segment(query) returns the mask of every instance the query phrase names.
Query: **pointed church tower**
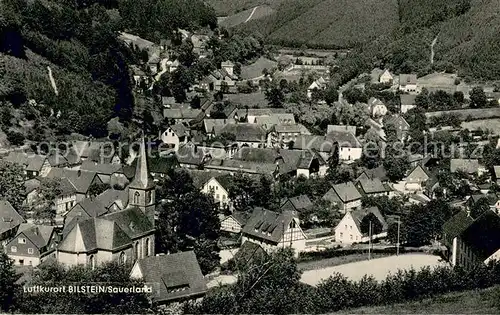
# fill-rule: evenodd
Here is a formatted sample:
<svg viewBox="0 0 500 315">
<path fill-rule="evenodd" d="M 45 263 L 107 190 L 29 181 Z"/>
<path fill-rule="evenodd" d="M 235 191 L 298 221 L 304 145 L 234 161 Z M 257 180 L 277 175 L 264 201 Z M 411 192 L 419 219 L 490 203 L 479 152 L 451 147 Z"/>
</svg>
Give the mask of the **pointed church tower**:
<svg viewBox="0 0 500 315">
<path fill-rule="evenodd" d="M 136 170 L 134 178 L 129 187 L 129 206 L 137 207 L 143 211 L 150 221 L 154 226 L 155 206 L 155 184 L 149 172 L 144 135 L 142 135 L 141 144 L 137 160 Z"/>
</svg>

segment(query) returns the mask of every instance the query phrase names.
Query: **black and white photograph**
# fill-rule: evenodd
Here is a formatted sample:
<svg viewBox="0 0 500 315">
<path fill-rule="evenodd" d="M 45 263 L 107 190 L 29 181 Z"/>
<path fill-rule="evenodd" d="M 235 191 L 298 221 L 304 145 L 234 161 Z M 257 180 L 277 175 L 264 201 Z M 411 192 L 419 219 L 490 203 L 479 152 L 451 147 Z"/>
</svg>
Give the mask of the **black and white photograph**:
<svg viewBox="0 0 500 315">
<path fill-rule="evenodd" d="M 0 0 L 0 314 L 472 314 L 500 314 L 500 0 Z"/>
</svg>

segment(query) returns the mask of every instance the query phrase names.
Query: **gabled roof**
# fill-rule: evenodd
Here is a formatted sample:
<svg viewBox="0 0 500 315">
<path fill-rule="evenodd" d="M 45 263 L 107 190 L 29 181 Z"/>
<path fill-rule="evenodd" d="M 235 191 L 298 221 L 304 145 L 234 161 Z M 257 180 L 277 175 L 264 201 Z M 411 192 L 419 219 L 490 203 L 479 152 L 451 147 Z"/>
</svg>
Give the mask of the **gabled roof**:
<svg viewBox="0 0 500 315">
<path fill-rule="evenodd" d="M 23 152 L 19 152 L 11 151 L 8 155 L 3 158 L 4 161 L 17 164 L 24 168 L 28 171 L 34 171 L 38 172 L 41 171 L 43 165 L 47 159 L 47 157 L 43 155 L 30 154 Z"/>
<path fill-rule="evenodd" d="M 176 109 L 164 108 L 163 113 L 164 118 L 175 119 L 196 119 L 200 113 L 202 113 L 201 109 L 184 108 Z"/>
<path fill-rule="evenodd" d="M 259 125 L 255 124 L 241 123 L 234 124 L 227 124 L 218 131 L 217 135 L 225 133 L 232 134 L 236 136 L 236 141 L 240 141 L 257 142 L 265 141 L 267 136 L 266 130 Z"/>
<path fill-rule="evenodd" d="M 220 127 L 218 128 L 221 129 L 227 124 L 233 124 L 237 122 L 234 119 L 230 118 L 226 119 L 203 119 L 204 129 L 206 133 L 210 133 L 214 132 L 215 134 L 216 127 Z"/>
<path fill-rule="evenodd" d="M 460 234 L 460 238 L 473 249 L 474 253 L 483 260 L 485 260 L 500 249 L 500 216 L 490 210 L 489 210 L 477 218 Z"/>
<path fill-rule="evenodd" d="M 203 276 L 198 262 L 196 256 L 192 250 L 187 252 L 181 252 L 167 255 L 153 256 L 146 257 L 137 261 L 136 264 L 141 271 L 142 277 L 145 282 L 151 282 L 160 283 L 159 293 L 152 298 L 155 303 L 163 303 L 181 299 L 185 299 L 197 297 L 204 295 L 207 290 L 206 281 Z"/>
<path fill-rule="evenodd" d="M 81 159 L 78 155 L 74 150 L 73 148 L 70 148 L 69 151 L 64 154 L 62 154 L 56 150 L 51 152 L 47 157 L 49 164 L 53 167 L 69 166 L 76 165 L 80 163 L 81 163 Z"/>
<path fill-rule="evenodd" d="M 110 175 L 121 172 L 122 166 L 119 164 L 115 164 L 107 163 L 103 164 L 94 162 L 90 160 L 85 160 L 80 167 L 80 170 L 85 171 L 96 172 L 94 173 L 105 175 Z"/>
<path fill-rule="evenodd" d="M 380 179 L 383 182 L 388 180 L 387 173 L 384 166 L 382 165 L 372 169 L 366 169 L 360 174 L 356 180 L 357 181 L 358 181 L 363 177 L 370 178 L 368 179 L 376 178 Z"/>
<path fill-rule="evenodd" d="M 387 231 L 388 227 L 388 225 L 386 221 L 382 215 L 378 207 L 373 207 L 369 208 L 352 210 L 350 213 L 359 231 L 361 231 L 361 223 L 365 216 L 371 213 L 372 214 L 376 217 L 382 226 L 382 231 Z"/>
<path fill-rule="evenodd" d="M 188 143 L 180 146 L 178 151 L 176 152 L 176 156 L 179 163 L 181 164 L 198 165 L 196 166 L 202 165 L 208 153 L 203 149 L 192 143 Z"/>
<path fill-rule="evenodd" d="M 138 208 L 128 208 L 128 209 L 120 211 L 107 214 L 101 217 L 102 219 L 114 222 L 125 232 L 130 239 L 134 239 L 147 234 L 154 232 L 155 228 L 153 225 L 143 212 Z"/>
<path fill-rule="evenodd" d="M 402 94 L 400 96 L 400 104 L 403 105 L 415 105 L 416 95 Z"/>
<path fill-rule="evenodd" d="M 400 74 L 399 77 L 399 84 L 403 86 L 410 84 L 417 84 L 417 75 L 415 74 Z"/>
<path fill-rule="evenodd" d="M 186 126 L 183 124 L 176 124 L 168 127 L 179 137 L 181 137 L 188 136 L 190 132 L 190 128 Z"/>
<path fill-rule="evenodd" d="M 16 211 L 8 201 L 4 200 L 0 200 L 0 234 L 12 229 L 13 228 L 18 226 L 25 221 L 23 217 Z"/>
<path fill-rule="evenodd" d="M 128 187 L 123 190 L 109 189 L 105 191 L 101 194 L 95 197 L 94 197 L 93 201 L 97 202 L 106 208 L 106 209 L 110 207 L 114 204 L 117 204 L 122 210 L 126 208 L 128 204 L 129 198 L 129 192 Z"/>
<path fill-rule="evenodd" d="M 342 148 L 348 147 L 351 148 L 361 148 L 361 145 L 359 141 L 355 136 L 355 135 L 349 132 L 333 131 L 325 135 L 327 139 L 331 140 L 335 143 L 339 143 L 337 144 Z"/>
<path fill-rule="evenodd" d="M 365 194 L 380 193 L 386 192 L 386 188 L 383 184 L 381 180 L 379 178 L 375 178 L 361 177 L 357 182 L 360 187 Z"/>
<path fill-rule="evenodd" d="M 302 150 L 315 150 L 318 152 L 325 152 L 329 153 L 332 151 L 335 141 L 332 139 L 324 136 L 308 135 L 299 135 L 294 142 L 293 149 Z"/>
<path fill-rule="evenodd" d="M 460 211 L 443 224 L 443 229 L 445 240 L 449 245 L 453 244 L 452 243 L 454 238 L 462 234 L 475 220 L 465 211 Z"/>
<path fill-rule="evenodd" d="M 50 240 L 55 228 L 52 226 L 39 225 L 24 223 L 19 226 L 16 237 L 17 235 L 18 237 L 21 233 L 27 237 L 39 250 L 43 247 L 47 246 Z"/>
<path fill-rule="evenodd" d="M 284 199 L 281 204 L 281 209 L 284 209 L 284 207 L 287 207 L 286 210 L 294 211 L 298 211 L 299 212 L 302 210 L 312 208 L 313 204 L 307 195 L 298 195 L 300 196 L 296 196 Z M 292 208 L 288 208 L 287 204 L 292 206 Z"/>
<path fill-rule="evenodd" d="M 407 177 L 407 181 L 410 182 L 420 182 L 425 181 L 432 177 L 432 175 L 427 168 L 421 165 L 418 165 L 414 167 L 412 171 L 410 171 L 408 176 Z M 414 176 L 419 175 L 416 177 Z"/>
<path fill-rule="evenodd" d="M 292 133 L 307 134 L 311 134 L 310 132 L 304 125 L 300 124 L 278 124 L 273 127 L 273 130 L 277 132 L 278 133 Z"/>
<path fill-rule="evenodd" d="M 40 187 L 40 180 L 37 178 L 34 178 L 27 180 L 24 182 L 25 190 L 24 192 L 26 195 L 30 193 Z"/>
<path fill-rule="evenodd" d="M 88 190 L 97 175 L 97 172 L 85 171 L 74 170 L 59 168 L 52 168 L 49 172 L 46 177 L 53 179 L 59 179 L 66 178 L 76 190 L 79 193 L 85 194 Z"/>
<path fill-rule="evenodd" d="M 357 126 L 343 125 L 328 125 L 327 128 L 327 134 L 334 132 L 346 132 L 356 135 Z"/>
<path fill-rule="evenodd" d="M 468 174 L 470 174 L 477 173 L 479 168 L 479 161 L 476 159 L 451 159 L 450 162 L 450 170 L 452 173 L 460 170 Z"/>
<path fill-rule="evenodd" d="M 353 183 L 349 181 L 349 182 L 333 185 L 333 189 L 343 203 L 357 200 L 362 198 L 361 194 L 360 194 Z"/>
<path fill-rule="evenodd" d="M 403 116 L 399 115 L 392 115 L 385 120 L 385 124 L 387 125 L 391 124 L 395 126 L 398 131 L 401 130 L 407 130 L 411 127 L 410 126 Z"/>
<path fill-rule="evenodd" d="M 250 235 L 251 237 L 263 239 L 275 243 L 279 243 L 290 223 L 294 219 L 294 215 L 291 211 L 286 211 L 279 213 L 261 208 L 257 207 L 253 210 L 252 214 L 243 228 L 242 233 L 244 234 Z"/>
<path fill-rule="evenodd" d="M 380 99 L 373 97 L 371 97 L 368 101 L 368 103 L 367 103 L 370 108 L 374 108 L 372 107 L 379 105 L 384 105 L 385 107 L 385 105 Z"/>
</svg>

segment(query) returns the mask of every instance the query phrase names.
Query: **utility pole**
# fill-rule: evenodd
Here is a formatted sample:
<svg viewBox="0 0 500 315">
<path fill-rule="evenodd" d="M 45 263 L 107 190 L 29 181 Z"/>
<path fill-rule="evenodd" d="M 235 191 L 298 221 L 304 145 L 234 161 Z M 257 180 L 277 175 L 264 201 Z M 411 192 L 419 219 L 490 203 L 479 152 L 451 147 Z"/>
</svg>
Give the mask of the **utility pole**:
<svg viewBox="0 0 500 315">
<path fill-rule="evenodd" d="M 398 224 L 397 227 L 397 255 L 399 255 L 400 241 L 400 225 L 401 223 L 400 218 L 399 216 L 397 223 Z"/>
<path fill-rule="evenodd" d="M 369 241 L 368 256 L 368 260 L 371 260 L 371 246 L 372 230 L 372 224 L 370 219 L 369 224 Z"/>
</svg>

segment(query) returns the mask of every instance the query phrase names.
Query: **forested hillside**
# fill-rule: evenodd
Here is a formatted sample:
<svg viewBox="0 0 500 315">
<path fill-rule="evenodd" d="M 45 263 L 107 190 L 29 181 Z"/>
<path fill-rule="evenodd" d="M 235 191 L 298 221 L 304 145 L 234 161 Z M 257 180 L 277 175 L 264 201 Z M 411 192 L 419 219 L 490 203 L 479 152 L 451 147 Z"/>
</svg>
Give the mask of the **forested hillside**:
<svg viewBox="0 0 500 315">
<path fill-rule="evenodd" d="M 123 0 L 110 1 L 106 0 L 83 1 L 77 0 L 0 0 L 0 104 L 1 114 L 0 129 L 11 132 L 22 132 L 26 135 L 37 135 L 48 129 L 60 135 L 75 132 L 97 136 L 107 135 L 106 124 L 110 118 L 117 116 L 123 121 L 131 120 L 134 102 L 128 65 L 137 62 L 139 57 L 117 38 L 120 31 L 136 31 L 152 40 L 172 37 L 172 31 L 179 27 L 191 30 L 205 26 L 215 26 L 216 18 L 213 10 L 201 1 L 193 0 L 163 0 L 159 1 Z M 19 125 L 20 121 L 29 121 L 28 128 Z M 28 105 L 28 99 L 37 102 Z M 53 114 L 60 112 L 59 119 Z M 49 77 L 51 71 L 53 83 Z"/>
<path fill-rule="evenodd" d="M 497 79 L 500 74 L 500 0 L 280 0 L 273 3 L 275 11 L 272 15 L 237 25 L 237 29 L 263 35 L 267 43 L 290 47 L 331 48 L 355 48 L 357 61 L 350 60 L 343 71 L 352 73 L 352 64 L 371 66 L 374 59 L 381 65 L 386 65 L 397 72 L 415 72 L 423 74 L 433 70 L 459 71 L 461 75 L 482 79 Z M 269 4 L 267 0 L 245 1 L 234 1 L 233 7 L 248 9 L 249 5 L 258 5 Z M 430 65 L 430 45 L 436 38 L 434 65 Z M 221 4 L 224 0 L 210 0 L 217 5 Z"/>
</svg>

